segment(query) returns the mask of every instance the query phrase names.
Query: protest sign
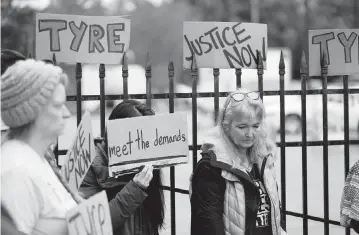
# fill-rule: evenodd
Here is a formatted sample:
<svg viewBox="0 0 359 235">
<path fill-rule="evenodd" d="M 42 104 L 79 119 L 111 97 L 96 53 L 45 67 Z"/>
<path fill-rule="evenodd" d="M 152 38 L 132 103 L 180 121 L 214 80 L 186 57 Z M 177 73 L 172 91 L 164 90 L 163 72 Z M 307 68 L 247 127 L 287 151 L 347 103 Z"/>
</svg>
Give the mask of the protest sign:
<svg viewBox="0 0 359 235">
<path fill-rule="evenodd" d="M 36 13 L 36 59 L 51 59 L 55 52 L 57 62 L 74 63 L 80 62 L 88 63 L 120 64 L 122 61 L 123 53 L 129 48 L 130 36 L 130 16 L 93 16 L 71 15 L 40 13 Z"/>
<path fill-rule="evenodd" d="M 154 168 L 158 168 L 188 162 L 188 134 L 187 117 L 186 113 L 180 112 L 171 114 L 163 114 L 152 116 L 145 116 L 125 119 L 109 120 L 107 126 L 108 149 L 109 163 L 109 171 L 110 177 L 115 177 L 124 174 L 138 172 L 144 164 L 152 164 Z"/>
<path fill-rule="evenodd" d="M 62 174 L 65 179 L 69 184 L 70 188 L 74 190 L 78 190 L 83 180 L 95 157 L 95 151 L 90 113 L 86 111 L 82 118 L 81 122 L 78 126 L 75 139 L 74 139 L 72 147 L 69 149 L 65 158 L 65 162 L 61 169 L 62 170 Z"/>
<path fill-rule="evenodd" d="M 309 30 L 309 76 L 321 76 L 321 59 L 323 54 L 325 55 L 328 66 L 328 76 L 341 75 L 352 75 L 359 72 L 359 29 L 323 29 L 321 30 Z"/>
<path fill-rule="evenodd" d="M 237 68 L 245 68 L 256 69 L 258 58 L 257 51 L 259 51 L 263 61 L 264 70 L 266 67 L 267 37 L 267 24 L 249 23 L 223 22 L 184 22 L 183 29 L 183 65 L 185 69 L 191 69 L 192 55 L 194 55 L 197 63 L 197 68 L 218 68 L 222 69 Z"/>
<path fill-rule="evenodd" d="M 99 193 L 95 195 L 84 201 L 76 207 L 69 211 L 66 216 L 66 219 L 68 227 L 69 235 L 112 235 L 113 233 L 108 201 L 105 189 Z"/>
</svg>

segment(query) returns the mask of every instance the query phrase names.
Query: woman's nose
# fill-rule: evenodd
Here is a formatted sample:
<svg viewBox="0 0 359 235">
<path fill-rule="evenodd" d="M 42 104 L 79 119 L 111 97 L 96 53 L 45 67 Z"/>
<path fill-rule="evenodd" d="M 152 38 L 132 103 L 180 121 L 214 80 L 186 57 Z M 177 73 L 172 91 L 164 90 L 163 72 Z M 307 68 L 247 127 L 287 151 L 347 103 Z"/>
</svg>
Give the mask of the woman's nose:
<svg viewBox="0 0 359 235">
<path fill-rule="evenodd" d="M 65 104 L 64 109 L 64 114 L 63 115 L 64 119 L 66 119 L 70 117 L 71 115 L 70 111 L 69 110 Z"/>
<path fill-rule="evenodd" d="M 248 130 L 246 136 L 248 137 L 252 137 L 253 136 L 253 132 L 252 128 L 248 128 Z"/>
</svg>

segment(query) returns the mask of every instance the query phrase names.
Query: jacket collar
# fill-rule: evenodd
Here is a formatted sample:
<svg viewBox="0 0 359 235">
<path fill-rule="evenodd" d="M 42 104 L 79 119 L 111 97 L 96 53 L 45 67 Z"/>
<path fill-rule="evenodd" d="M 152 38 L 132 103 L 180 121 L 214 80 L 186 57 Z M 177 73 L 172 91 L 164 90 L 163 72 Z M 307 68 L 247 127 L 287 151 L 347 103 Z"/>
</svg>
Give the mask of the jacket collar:
<svg viewBox="0 0 359 235">
<path fill-rule="evenodd" d="M 246 173 L 246 169 L 244 168 L 243 164 L 246 159 L 239 159 L 235 151 L 230 151 L 231 147 L 221 136 L 221 132 L 218 125 L 210 130 L 204 139 L 204 142 L 202 146 L 202 154 L 208 154 L 211 165 L 218 168 L 222 169 L 222 177 L 229 181 L 240 181 L 240 179 L 246 180 L 252 184 L 254 183 L 250 176 Z M 267 155 L 269 156 L 258 158 L 258 166 L 260 167 L 261 175 L 263 174 L 264 168 L 267 164 L 274 164 L 274 159 L 272 154 Z"/>
</svg>

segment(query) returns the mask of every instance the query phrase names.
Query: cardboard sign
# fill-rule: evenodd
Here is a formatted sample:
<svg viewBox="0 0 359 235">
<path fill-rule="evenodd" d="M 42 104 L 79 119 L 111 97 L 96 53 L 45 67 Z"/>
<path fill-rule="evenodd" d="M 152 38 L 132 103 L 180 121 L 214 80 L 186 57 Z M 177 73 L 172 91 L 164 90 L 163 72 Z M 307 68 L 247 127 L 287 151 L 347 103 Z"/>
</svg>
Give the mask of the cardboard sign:
<svg viewBox="0 0 359 235">
<path fill-rule="evenodd" d="M 66 219 L 68 227 L 69 235 L 86 235 L 90 234 L 107 235 L 112 235 L 113 233 L 109 207 L 105 189 L 99 193 L 91 197 L 80 204 L 75 208 L 68 212 Z"/>
<path fill-rule="evenodd" d="M 70 188 L 74 190 L 78 190 L 83 180 L 95 157 L 95 151 L 90 113 L 86 111 L 82 118 L 81 122 L 78 126 L 75 139 L 74 140 L 71 149 L 69 149 L 65 158 L 65 164 L 61 167 L 62 174 L 65 179 L 69 184 Z"/>
<path fill-rule="evenodd" d="M 324 29 L 322 30 L 309 30 L 309 76 L 321 76 L 321 58 L 323 54 L 325 55 L 328 63 L 328 76 L 341 75 L 352 75 L 359 72 L 359 29 Z"/>
<path fill-rule="evenodd" d="M 108 149 L 109 163 L 109 171 L 110 177 L 131 173 L 138 172 L 144 164 L 152 164 L 154 168 L 158 168 L 188 162 L 188 136 L 187 115 L 184 113 L 175 113 L 171 114 L 163 114 L 152 116 L 147 116 L 124 119 L 113 120 L 109 120 L 107 126 Z"/>
<path fill-rule="evenodd" d="M 258 60 L 257 51 L 259 51 L 263 60 L 264 69 L 266 69 L 267 35 L 267 24 L 247 23 L 225 22 L 184 22 L 183 31 L 183 65 L 185 69 L 191 69 L 192 55 L 194 55 L 197 63 L 197 68 L 221 68 L 225 69 L 232 68 L 245 68 L 256 69 Z"/>
<path fill-rule="evenodd" d="M 41 13 L 36 13 L 36 59 L 51 59 L 55 52 L 57 62 L 74 63 L 80 62 L 88 63 L 120 64 L 122 61 L 123 53 L 129 48 L 130 36 L 130 16 L 92 16 L 68 15 Z"/>
</svg>

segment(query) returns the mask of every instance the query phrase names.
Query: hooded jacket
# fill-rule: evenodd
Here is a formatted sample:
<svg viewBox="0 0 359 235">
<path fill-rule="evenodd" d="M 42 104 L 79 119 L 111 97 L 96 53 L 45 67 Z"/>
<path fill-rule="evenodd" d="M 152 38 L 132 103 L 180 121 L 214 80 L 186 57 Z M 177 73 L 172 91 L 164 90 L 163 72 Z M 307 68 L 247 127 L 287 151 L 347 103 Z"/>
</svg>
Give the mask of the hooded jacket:
<svg viewBox="0 0 359 235">
<path fill-rule="evenodd" d="M 205 234 L 208 235 L 254 235 L 255 223 L 257 213 L 260 199 L 258 190 L 244 168 L 233 153 L 228 150 L 228 146 L 221 136 L 220 128 L 217 125 L 206 138 L 202 148 L 202 153 L 203 158 L 199 161 L 191 179 L 190 191 L 192 219 L 191 220 L 191 235 L 198 235 Z M 258 164 L 262 179 L 271 202 L 271 226 L 273 235 L 281 235 L 286 234 L 281 227 L 281 218 L 279 197 L 276 179 L 276 172 L 274 166 L 275 159 L 273 153 L 258 159 Z"/>
</svg>

